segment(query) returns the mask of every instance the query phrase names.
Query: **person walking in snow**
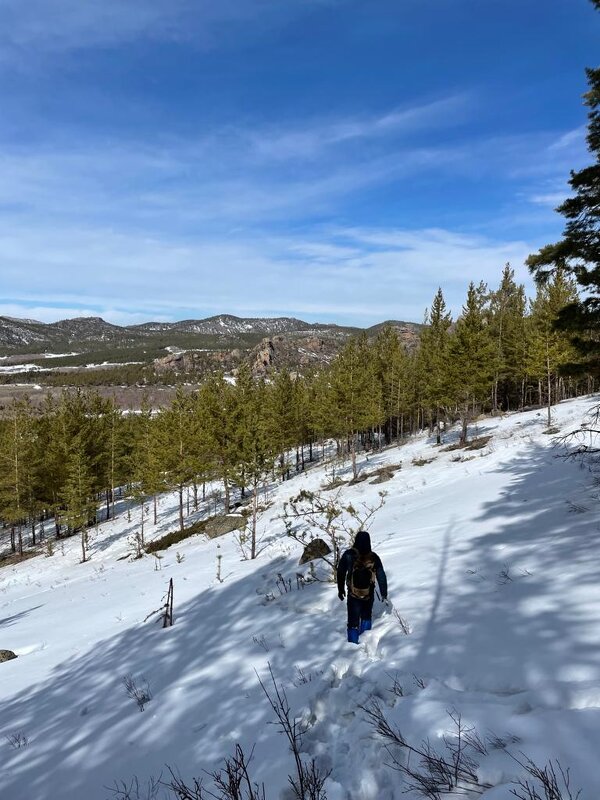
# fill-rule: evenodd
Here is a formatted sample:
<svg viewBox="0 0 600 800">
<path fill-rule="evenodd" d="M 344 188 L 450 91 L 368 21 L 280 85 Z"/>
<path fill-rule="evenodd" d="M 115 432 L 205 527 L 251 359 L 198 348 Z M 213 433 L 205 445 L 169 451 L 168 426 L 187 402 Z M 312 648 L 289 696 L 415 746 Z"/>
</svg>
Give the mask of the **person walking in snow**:
<svg viewBox="0 0 600 800">
<path fill-rule="evenodd" d="M 360 634 L 372 628 L 372 611 L 374 599 L 375 584 L 377 580 L 382 600 L 387 602 L 387 579 L 381 560 L 378 555 L 371 550 L 371 542 L 369 532 L 359 530 L 352 547 L 344 552 L 339 562 L 337 572 L 338 596 L 341 601 L 345 599 L 347 587 L 347 605 L 348 617 L 347 628 L 348 642 L 358 644 Z"/>
</svg>

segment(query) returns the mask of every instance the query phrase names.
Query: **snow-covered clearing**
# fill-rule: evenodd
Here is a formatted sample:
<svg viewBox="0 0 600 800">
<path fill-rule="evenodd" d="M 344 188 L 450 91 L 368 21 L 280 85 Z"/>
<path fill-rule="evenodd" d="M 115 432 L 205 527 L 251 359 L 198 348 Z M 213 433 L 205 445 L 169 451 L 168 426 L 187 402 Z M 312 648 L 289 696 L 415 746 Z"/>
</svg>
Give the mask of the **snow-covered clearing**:
<svg viewBox="0 0 600 800">
<path fill-rule="evenodd" d="M 187 777 L 214 769 L 239 741 L 253 755 L 253 778 L 265 782 L 268 799 L 285 793 L 293 762 L 256 678 L 267 676 L 267 662 L 287 692 L 290 706 L 310 726 L 303 747 L 331 774 L 326 786 L 329 799 L 376 800 L 418 796 L 408 792 L 360 707 L 379 697 L 387 716 L 415 746 L 428 736 L 436 747 L 453 727 L 447 712 L 457 710 L 488 744 L 477 757 L 479 781 L 494 785 L 481 796 L 488 800 L 507 800 L 520 767 L 493 743 L 492 733 L 506 741 L 508 751 L 521 758 L 521 752 L 543 765 L 551 757 L 570 767 L 572 783 L 586 800 L 600 797 L 600 772 L 594 763 L 600 748 L 600 523 L 592 473 L 578 464 L 558 460 L 544 429 L 544 412 L 531 412 L 480 422 L 478 434 L 494 435 L 484 450 L 441 452 L 424 437 L 370 458 L 367 469 L 402 461 L 402 470 L 381 487 L 365 482 L 342 489 L 344 502 L 376 504 L 380 488 L 389 493 L 371 528 L 372 540 L 386 567 L 392 603 L 412 629 L 406 636 L 395 617 L 376 601 L 374 631 L 362 635 L 359 647 L 346 643 L 345 607 L 332 584 L 319 583 L 296 589 L 300 546 L 283 535 L 282 503 L 302 488 L 317 489 L 327 480 L 322 466 L 278 486 L 259 525 L 265 547 L 256 562 L 243 561 L 231 534 L 211 542 L 197 536 L 167 550 L 159 563 L 152 555 L 136 561 L 118 560 L 131 549 L 126 538 L 139 528 L 139 507 L 92 532 L 91 561 L 81 565 L 78 539 L 69 539 L 51 558 L 40 557 L 0 570 L 0 647 L 14 650 L 20 657 L 0 665 L 0 796 L 17 800 L 105 800 L 114 780 L 160 773 L 168 763 Z M 175 625 L 167 630 L 144 618 L 159 605 L 172 576 L 175 589 Z M 588 398 L 558 406 L 554 414 L 562 432 L 576 426 L 594 399 Z M 153 697 L 142 713 L 125 693 L 122 677 L 147 678 Z M 146 520 L 146 531 L 154 535 L 176 528 L 176 495 L 161 498 L 159 532 Z M 292 579 L 292 590 L 281 594 L 275 586 L 278 572 Z M 4 737 L 20 732 L 29 743 L 18 749 Z M 215 579 L 217 553 L 222 554 L 222 584 Z M 421 467 L 412 463 L 420 458 L 435 458 Z M 391 692 L 395 679 L 404 696 Z"/>
</svg>

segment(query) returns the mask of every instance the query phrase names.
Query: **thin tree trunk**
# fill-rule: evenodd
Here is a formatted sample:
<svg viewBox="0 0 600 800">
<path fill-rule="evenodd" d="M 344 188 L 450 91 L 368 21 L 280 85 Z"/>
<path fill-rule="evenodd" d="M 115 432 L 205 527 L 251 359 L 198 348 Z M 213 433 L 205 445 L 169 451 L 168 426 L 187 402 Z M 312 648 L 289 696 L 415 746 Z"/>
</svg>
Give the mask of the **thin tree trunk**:
<svg viewBox="0 0 600 800">
<path fill-rule="evenodd" d="M 251 545 L 251 559 L 256 559 L 256 540 L 257 524 L 258 502 L 258 480 L 255 479 L 254 484 L 252 516 Z"/>
<path fill-rule="evenodd" d="M 548 428 L 550 428 L 552 423 L 551 413 L 552 397 L 551 375 L 550 364 L 550 359 L 548 349 L 546 362 L 547 370 L 547 392 L 548 396 L 547 401 L 547 408 Z"/>
<path fill-rule="evenodd" d="M 179 518 L 180 530 L 183 531 L 184 529 L 184 513 L 183 490 L 183 486 L 181 483 L 178 488 L 179 498 Z"/>
<path fill-rule="evenodd" d="M 227 477 L 224 477 L 224 508 L 226 515 L 230 510 L 230 488 L 229 483 Z"/>
</svg>

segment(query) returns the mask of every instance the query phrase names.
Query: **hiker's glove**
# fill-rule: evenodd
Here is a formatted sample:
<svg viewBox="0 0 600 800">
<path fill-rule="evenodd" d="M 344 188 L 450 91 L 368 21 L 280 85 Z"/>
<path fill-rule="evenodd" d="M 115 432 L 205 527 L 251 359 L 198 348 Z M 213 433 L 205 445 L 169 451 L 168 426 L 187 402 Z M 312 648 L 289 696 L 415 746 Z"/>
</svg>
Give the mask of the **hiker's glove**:
<svg viewBox="0 0 600 800">
<path fill-rule="evenodd" d="M 345 593 L 343 590 L 338 592 L 338 596 L 340 601 L 343 601 L 345 598 Z"/>
</svg>

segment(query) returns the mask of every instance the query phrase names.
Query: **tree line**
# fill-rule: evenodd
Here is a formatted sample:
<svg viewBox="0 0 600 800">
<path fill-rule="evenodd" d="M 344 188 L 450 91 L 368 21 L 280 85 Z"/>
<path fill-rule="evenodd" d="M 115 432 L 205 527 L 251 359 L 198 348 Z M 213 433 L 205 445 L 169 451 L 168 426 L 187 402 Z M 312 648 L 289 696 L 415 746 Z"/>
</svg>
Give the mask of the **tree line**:
<svg viewBox="0 0 600 800">
<path fill-rule="evenodd" d="M 569 334 L 554 327 L 562 308 L 578 300 L 575 283 L 561 269 L 539 284 L 536 297 L 530 302 L 507 264 L 497 289 L 471 284 L 460 315 L 453 322 L 440 288 L 432 301 L 418 345 L 407 350 L 392 326 L 384 327 L 372 341 L 364 334 L 348 341 L 331 364 L 299 376 L 284 370 L 267 380 L 254 378 L 247 364 L 240 367 L 234 381 L 221 373 L 210 374 L 195 392 L 180 387 L 169 407 L 154 411 L 146 401 L 138 412 L 127 412 L 92 391 L 68 390 L 57 400 L 48 395 L 41 409 L 35 409 L 27 399 L 13 402 L 0 424 L 0 521 L 9 533 L 12 551 L 23 553 L 25 536 L 34 546 L 51 519 L 57 537 L 82 531 L 82 559 L 87 558 L 85 530 L 96 520 L 114 515 L 117 488 L 139 503 L 142 541 L 145 507 L 152 506 L 157 517 L 157 495 L 175 489 L 179 498 L 179 526 L 183 530 L 190 503 L 196 510 L 210 483 L 219 481 L 223 511 L 230 511 L 234 492 L 257 507 L 259 490 L 265 480 L 284 480 L 324 454 L 325 442 L 334 441 L 338 455 L 350 459 L 355 477 L 358 473 L 357 452 L 400 441 L 426 427 L 441 441 L 445 424 L 460 420 L 462 442 L 467 442 L 470 421 L 483 411 L 498 412 L 546 404 L 550 426 L 553 403 L 594 389 L 594 379 L 571 365 L 576 355 Z"/>
</svg>

